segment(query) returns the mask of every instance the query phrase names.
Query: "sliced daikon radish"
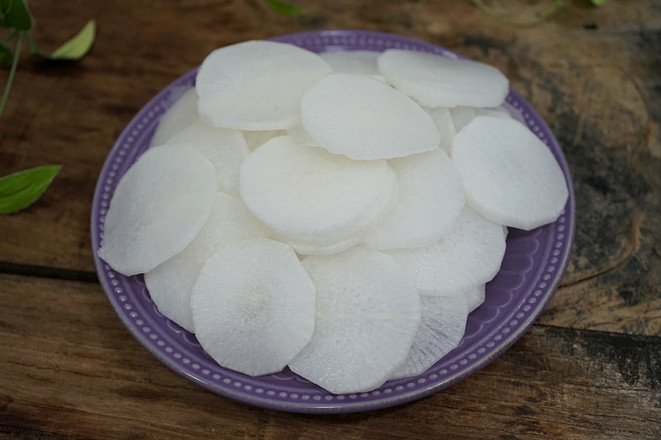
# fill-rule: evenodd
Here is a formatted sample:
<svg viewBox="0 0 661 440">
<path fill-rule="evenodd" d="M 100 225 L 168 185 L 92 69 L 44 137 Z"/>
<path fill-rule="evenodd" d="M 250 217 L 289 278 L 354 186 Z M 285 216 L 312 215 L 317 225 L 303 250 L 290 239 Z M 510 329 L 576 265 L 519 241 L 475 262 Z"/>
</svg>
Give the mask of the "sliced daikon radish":
<svg viewBox="0 0 661 440">
<path fill-rule="evenodd" d="M 410 98 L 381 81 L 362 75 L 340 74 L 331 74 L 321 79 L 306 91 L 301 101 L 301 116 L 304 128 L 325 148 L 332 153 L 341 154 L 353 159 L 366 160 L 401 157 L 420 152 L 430 151 L 439 145 L 440 135 L 430 116 Z"/>
<path fill-rule="evenodd" d="M 105 217 L 102 243 L 98 255 L 114 269 L 126 276 L 147 272 L 181 251 L 192 241 L 207 220 L 214 202 L 214 198 L 217 191 L 213 166 L 201 153 L 192 146 L 173 144 L 147 150 L 124 175 L 118 184 Z"/>
<path fill-rule="evenodd" d="M 299 120 L 291 126 L 287 128 L 287 133 L 290 137 L 294 143 L 304 146 L 314 146 L 318 147 L 322 145 L 313 137 L 307 131 L 303 126 L 302 121 Z"/>
<path fill-rule="evenodd" d="M 252 376 L 256 376 L 278 372 L 310 341 L 314 330 L 315 312 L 315 287 L 293 251 L 287 244 L 267 239 L 256 239 L 236 243 L 220 249 L 210 257 L 201 270 L 191 298 L 192 314 L 196 336 L 203 349 L 221 366 Z"/>
<path fill-rule="evenodd" d="M 487 116 L 499 117 L 509 119 L 513 118 L 509 111 L 505 107 L 501 105 L 501 106 L 493 108 L 473 108 L 476 117 L 478 115 Z"/>
<path fill-rule="evenodd" d="M 461 106 L 450 109 L 450 113 L 452 117 L 452 119 L 456 132 L 458 132 L 469 123 L 476 117 L 476 109 L 470 107 Z"/>
<path fill-rule="evenodd" d="M 318 55 L 293 45 L 267 41 L 248 41 L 217 49 L 204 59 L 197 76 L 196 87 L 199 96 L 198 107 L 200 118 L 214 126 L 247 130 L 265 130 L 284 129 L 298 119 L 301 97 L 308 87 L 325 75 L 331 72 L 330 68 Z"/>
<path fill-rule="evenodd" d="M 365 238 L 365 244 L 374 249 L 416 248 L 431 244 L 447 233 L 454 224 L 465 203 L 464 190 L 461 176 L 446 153 L 440 149 L 388 161 L 398 177 L 398 191 L 397 202 L 389 213 Z"/>
<path fill-rule="evenodd" d="M 465 294 L 468 307 L 469 314 L 485 302 L 485 284 L 478 284 L 466 290 Z"/>
<path fill-rule="evenodd" d="M 256 219 L 250 213 L 239 199 L 218 191 L 210 217 L 195 238 L 184 250 L 145 274 L 144 279 L 149 292 L 152 299 L 162 314 L 190 332 L 194 332 L 190 301 L 194 284 L 203 265 L 215 250 L 238 241 L 267 236 L 264 226 Z"/>
<path fill-rule="evenodd" d="M 177 99 L 165 112 L 160 118 L 154 134 L 151 141 L 151 146 L 160 145 L 164 143 L 171 137 L 199 119 L 197 109 L 197 95 L 194 88 L 190 88 Z"/>
<path fill-rule="evenodd" d="M 442 239 L 431 245 L 421 248 L 384 251 L 391 256 L 415 278 L 417 286 L 423 295 L 452 295 L 462 293 L 472 286 L 491 280 L 499 270 L 506 249 L 506 228 L 485 219 L 466 206 L 460 214 L 455 225 Z"/>
<path fill-rule="evenodd" d="M 453 161 L 462 174 L 466 191 L 467 203 L 474 209 L 489 220 L 508 226 L 529 230 L 556 220 L 563 210 L 568 197 L 568 191 L 566 181 L 558 163 L 546 145 L 526 127 L 517 121 L 485 116 L 478 116 L 453 138 L 452 153 Z"/>
<path fill-rule="evenodd" d="M 525 118 L 520 110 L 506 101 L 497 109 L 499 110 L 503 110 L 507 112 L 512 118 L 518 121 L 524 125 L 527 125 Z"/>
<path fill-rule="evenodd" d="M 292 371 L 333 393 L 353 393 L 369 391 L 381 385 L 406 358 L 420 322 L 421 313 L 419 295 L 411 278 L 393 259 L 382 253 L 358 246 L 343 253 L 330 256 L 311 256 L 304 259 L 303 264 L 315 284 L 317 290 L 315 331 L 310 342 L 288 365 Z"/>
<path fill-rule="evenodd" d="M 249 151 L 253 151 L 260 146 L 270 139 L 275 137 L 282 136 L 287 134 L 286 130 L 267 130 L 263 131 L 242 131 Z"/>
<path fill-rule="evenodd" d="M 445 152 L 449 154 L 451 149 L 451 142 L 456 132 L 455 126 L 449 109 L 445 107 L 437 107 L 435 108 L 427 108 L 425 109 L 435 123 L 439 131 L 441 137 L 440 146 Z"/>
<path fill-rule="evenodd" d="M 424 106 L 433 107 L 443 106 L 448 107 L 462 106 L 485 107 L 496 107 L 503 103 L 509 91 L 509 81 L 497 68 L 475 61 L 463 59 L 454 59 L 428 53 L 396 49 L 388 49 L 378 59 L 379 70 L 389 83 L 408 95 Z"/>
<path fill-rule="evenodd" d="M 458 346 L 464 336 L 468 314 L 466 298 L 463 294 L 446 296 L 421 296 L 421 321 L 408 356 L 405 362 L 392 374 L 391 379 L 415 376 L 421 374 Z"/>
<path fill-rule="evenodd" d="M 377 59 L 380 53 L 378 52 L 363 50 L 357 50 L 353 51 L 334 51 L 321 53 L 320 56 L 331 68 L 336 73 L 341 73 L 362 74 L 371 76 L 377 79 L 383 79 L 377 67 Z"/>
<path fill-rule="evenodd" d="M 387 209 L 379 209 L 376 217 L 373 210 L 382 204 L 382 200 L 394 200 L 393 193 L 396 189 L 396 177 L 386 161 L 354 161 L 340 155 L 333 155 L 320 148 L 306 147 L 294 144 L 288 135 L 272 139 L 251 153 L 240 168 L 240 194 L 248 209 L 261 221 L 273 230 L 277 236 L 297 241 L 327 244 L 349 238 L 372 225 L 386 213 Z"/>
<path fill-rule="evenodd" d="M 234 195 L 238 195 L 238 178 L 240 165 L 249 153 L 243 134 L 236 130 L 213 127 L 201 121 L 196 121 L 180 132 L 172 136 L 166 143 L 188 144 L 192 145 L 208 158 L 214 166 L 219 190 Z"/>
</svg>

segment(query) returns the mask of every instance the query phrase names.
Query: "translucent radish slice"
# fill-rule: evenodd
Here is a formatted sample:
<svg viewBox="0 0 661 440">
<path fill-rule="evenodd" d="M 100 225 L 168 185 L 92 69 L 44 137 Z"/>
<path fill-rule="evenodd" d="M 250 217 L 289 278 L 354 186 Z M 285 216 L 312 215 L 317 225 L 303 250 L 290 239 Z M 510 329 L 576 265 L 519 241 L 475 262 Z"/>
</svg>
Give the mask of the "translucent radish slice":
<svg viewBox="0 0 661 440">
<path fill-rule="evenodd" d="M 466 191 L 467 204 L 489 220 L 508 226 L 529 230 L 554 221 L 562 212 L 568 197 L 568 189 L 562 170 L 546 145 L 525 126 L 517 121 L 485 116 L 478 116 L 453 138 L 452 153 L 453 161 L 462 174 Z"/>
<path fill-rule="evenodd" d="M 192 145 L 202 153 L 214 166 L 219 190 L 234 195 L 238 196 L 239 170 L 240 165 L 249 153 L 243 134 L 236 130 L 213 127 L 201 121 L 196 121 L 180 132 L 171 137 L 166 143 L 187 144 Z"/>
<path fill-rule="evenodd" d="M 193 240 L 208 218 L 217 192 L 213 166 L 201 153 L 191 146 L 173 144 L 147 150 L 124 175 L 118 184 L 105 217 L 102 242 L 98 255 L 114 269 L 126 276 L 149 271 L 181 251 Z"/>
<path fill-rule="evenodd" d="M 450 232 L 437 242 L 422 248 L 385 251 L 415 278 L 418 289 L 425 295 L 456 295 L 464 292 L 476 284 L 485 283 L 493 278 L 499 270 L 506 249 L 506 228 L 485 219 L 469 208 L 465 206 Z"/>
<path fill-rule="evenodd" d="M 383 79 L 377 67 L 377 59 L 380 53 L 378 52 L 362 50 L 354 51 L 334 51 L 321 53 L 320 56 L 331 68 L 336 73 L 347 73 L 368 75 L 381 80 Z"/>
<path fill-rule="evenodd" d="M 396 49 L 388 49 L 378 59 L 379 70 L 388 82 L 423 105 L 430 107 L 453 107 L 458 106 L 495 107 L 503 103 L 509 91 L 509 81 L 497 68 L 479 62 L 463 59 L 454 59 L 428 53 Z"/>
<path fill-rule="evenodd" d="M 272 138 L 285 135 L 287 134 L 286 130 L 268 130 L 264 131 L 242 131 L 249 151 L 253 151 L 264 143 Z"/>
<path fill-rule="evenodd" d="M 313 137 L 311 136 L 303 126 L 302 121 L 299 120 L 291 126 L 287 128 L 287 133 L 290 137 L 294 143 L 304 146 L 312 146 L 319 147 L 322 145 Z"/>
<path fill-rule="evenodd" d="M 393 259 L 384 254 L 358 246 L 340 254 L 329 256 L 311 256 L 303 259 L 303 265 L 316 285 L 317 297 L 315 331 L 310 342 L 288 365 L 292 371 L 333 393 L 353 393 L 369 391 L 381 385 L 406 358 L 420 322 L 421 313 L 419 295 L 411 278 Z"/>
<path fill-rule="evenodd" d="M 464 335 L 468 314 L 468 310 L 465 296 L 460 294 L 448 296 L 421 296 L 421 306 L 422 310 L 421 321 L 408 356 L 404 363 L 392 374 L 391 379 L 415 376 L 423 373 L 451 351 L 457 347 Z"/>
<path fill-rule="evenodd" d="M 198 109 L 201 119 L 215 126 L 247 130 L 267 130 L 284 129 L 298 119 L 301 96 L 312 84 L 331 71 L 330 67 L 316 54 L 289 44 L 265 41 L 247 41 L 215 50 L 204 60 L 197 75 L 196 86 L 199 98 Z"/>
<path fill-rule="evenodd" d="M 191 300 L 193 320 L 197 338 L 204 350 L 221 366 L 252 376 L 275 373 L 283 369 L 311 339 L 315 323 L 315 287 L 291 248 L 283 243 L 266 239 L 258 239 L 241 242 L 222 248 L 212 255 L 201 269 Z"/>
<path fill-rule="evenodd" d="M 451 142 L 456 132 L 455 126 L 449 109 L 445 107 L 437 107 L 435 108 L 427 108 L 425 109 L 435 123 L 439 131 L 441 137 L 440 146 L 445 152 L 449 154 L 451 150 Z"/>
<path fill-rule="evenodd" d="M 485 299 L 485 284 L 480 284 L 470 288 L 466 290 L 465 294 L 468 307 L 468 313 L 470 313 L 476 309 L 484 303 Z"/>
<path fill-rule="evenodd" d="M 340 74 L 331 74 L 321 79 L 306 91 L 301 101 L 301 116 L 304 128 L 326 149 L 335 154 L 341 154 L 356 160 L 369 160 L 400 157 L 432 150 L 439 145 L 440 135 L 434 123 L 426 112 L 410 98 L 381 81 L 362 75 Z"/>
<path fill-rule="evenodd" d="M 267 236 L 265 228 L 247 210 L 240 200 L 224 193 L 218 192 L 209 218 L 195 238 L 184 250 L 145 274 L 144 279 L 152 299 L 162 314 L 190 332 L 194 332 L 191 310 L 191 296 L 194 284 L 203 265 L 216 249 L 238 241 Z"/>
<path fill-rule="evenodd" d="M 194 88 L 190 88 L 161 116 L 151 141 L 151 146 L 160 145 L 164 143 L 171 137 L 199 119 L 197 111 L 197 95 Z"/>
<path fill-rule="evenodd" d="M 452 119 L 456 132 L 458 132 L 474 119 L 476 116 L 476 109 L 469 107 L 461 106 L 450 109 Z"/>
<path fill-rule="evenodd" d="M 288 136 L 273 138 L 251 153 L 240 168 L 240 194 L 248 209 L 279 236 L 297 241 L 327 244 L 349 238 L 380 219 L 372 218 L 373 210 L 385 199 L 389 200 L 396 189 L 396 178 L 386 161 L 354 161 L 339 155 L 333 155 L 320 148 L 305 147 L 294 144 Z"/>
<path fill-rule="evenodd" d="M 389 249 L 422 247 L 433 243 L 447 233 L 454 224 L 465 203 L 464 191 L 461 175 L 445 152 L 438 149 L 433 151 L 409 156 L 405 158 L 395 159 L 388 161 L 398 177 L 398 194 L 396 204 L 388 214 L 365 238 L 366 245 L 375 249 Z"/>
</svg>

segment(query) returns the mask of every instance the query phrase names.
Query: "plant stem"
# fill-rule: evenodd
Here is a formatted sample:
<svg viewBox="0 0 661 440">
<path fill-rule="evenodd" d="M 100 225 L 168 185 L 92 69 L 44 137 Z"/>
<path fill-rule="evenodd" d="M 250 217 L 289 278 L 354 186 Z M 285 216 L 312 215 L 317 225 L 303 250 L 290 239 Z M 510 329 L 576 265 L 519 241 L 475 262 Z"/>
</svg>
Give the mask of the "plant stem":
<svg viewBox="0 0 661 440">
<path fill-rule="evenodd" d="M 29 33 L 25 34 L 27 44 L 30 49 L 31 53 L 34 54 L 47 57 L 47 55 L 42 52 L 36 45 L 32 37 Z"/>
<path fill-rule="evenodd" d="M 493 18 L 503 23 L 513 26 L 528 26 L 536 24 L 542 21 L 557 12 L 565 2 L 565 0 L 555 0 L 550 4 L 546 10 L 545 10 L 534 19 L 526 20 L 514 20 L 501 16 L 488 6 L 481 0 L 472 0 L 472 3 L 476 6 L 483 12 Z"/>
<path fill-rule="evenodd" d="M 19 58 L 24 32 L 18 32 L 18 36 L 15 49 L 11 67 L 6 85 L 2 99 L 0 103 L 0 117 L 2 116 L 6 103 L 8 99 L 12 83 L 17 69 Z"/>
<path fill-rule="evenodd" d="M 9 43 L 14 36 L 18 33 L 18 31 L 14 29 L 9 35 L 9 36 L 1 43 L 5 45 Z"/>
</svg>

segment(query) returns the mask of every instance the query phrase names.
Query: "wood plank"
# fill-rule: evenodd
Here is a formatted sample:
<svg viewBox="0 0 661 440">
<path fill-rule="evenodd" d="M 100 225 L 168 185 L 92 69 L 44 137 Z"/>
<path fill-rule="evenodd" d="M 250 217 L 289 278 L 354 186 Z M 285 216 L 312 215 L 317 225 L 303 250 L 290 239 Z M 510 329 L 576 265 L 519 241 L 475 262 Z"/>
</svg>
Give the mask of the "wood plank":
<svg viewBox="0 0 661 440">
<path fill-rule="evenodd" d="M 0 415 L 0 438 L 88 438 L 109 439 L 142 438 L 218 438 L 309 439 L 334 437 L 352 439 L 499 438 L 526 438 L 655 439 L 661 435 L 661 337 L 645 337 L 535 326 L 513 347 L 481 371 L 449 389 L 413 403 L 394 408 L 359 414 L 331 416 L 304 416 L 251 407 L 205 391 L 166 368 L 137 343 L 123 327 L 98 286 L 90 283 L 0 275 Z"/>
</svg>

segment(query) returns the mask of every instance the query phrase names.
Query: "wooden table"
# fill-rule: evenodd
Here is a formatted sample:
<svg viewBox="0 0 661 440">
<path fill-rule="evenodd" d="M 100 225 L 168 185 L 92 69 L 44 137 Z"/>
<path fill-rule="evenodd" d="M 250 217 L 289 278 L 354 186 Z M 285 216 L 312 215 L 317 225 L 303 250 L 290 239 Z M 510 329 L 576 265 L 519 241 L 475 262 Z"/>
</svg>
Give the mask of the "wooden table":
<svg viewBox="0 0 661 440">
<path fill-rule="evenodd" d="M 513 27 L 489 17 L 467 1 L 320 0 L 300 3 L 307 12 L 302 17 L 285 17 L 270 10 L 264 1 L 140 0 L 65 2 L 42 0 L 29 3 L 36 18 L 35 39 L 46 51 L 55 48 L 93 18 L 98 22 L 98 38 L 90 54 L 78 63 L 48 64 L 23 56 L 5 115 L 0 120 L 0 176 L 37 165 L 62 164 L 63 169 L 43 198 L 22 213 L 0 216 L 0 438 L 264 438 L 372 438 L 379 439 L 466 438 L 661 439 L 661 1 L 608 1 L 599 9 L 584 1 L 569 1 L 556 15 L 531 27 Z M 419 401 L 386 410 L 339 416 L 304 416 L 251 407 L 205 391 L 160 364 L 124 329 L 96 280 L 90 243 L 89 220 L 93 190 L 102 165 L 118 134 L 144 104 L 171 81 L 197 65 L 212 49 L 249 39 L 259 39 L 294 32 L 324 29 L 361 29 L 389 32 L 427 41 L 500 68 L 554 130 L 571 168 L 577 203 L 577 225 L 574 251 L 562 286 L 538 321 L 513 347 L 482 370 L 453 387 Z M 534 14 L 544 2 L 489 2 L 503 14 L 520 18 Z M 0 71 L 3 85 L 8 71 Z"/>
</svg>

